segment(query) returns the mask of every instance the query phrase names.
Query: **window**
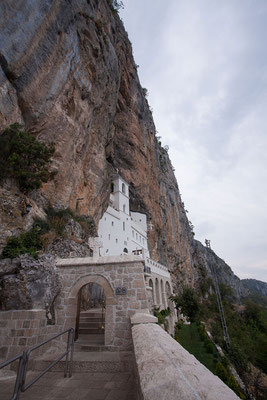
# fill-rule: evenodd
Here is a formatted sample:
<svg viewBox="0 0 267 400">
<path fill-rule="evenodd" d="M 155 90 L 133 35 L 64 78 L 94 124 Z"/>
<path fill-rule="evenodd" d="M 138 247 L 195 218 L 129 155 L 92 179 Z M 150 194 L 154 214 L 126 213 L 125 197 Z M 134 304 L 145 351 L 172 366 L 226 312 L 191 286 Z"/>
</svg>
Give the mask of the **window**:
<svg viewBox="0 0 267 400">
<path fill-rule="evenodd" d="M 136 240 L 138 240 L 138 234 L 136 232 Z"/>
<path fill-rule="evenodd" d="M 110 235 L 109 233 L 108 238 L 110 241 Z"/>
<path fill-rule="evenodd" d="M 114 226 L 114 222 L 112 220 L 111 225 Z"/>
<path fill-rule="evenodd" d="M 116 243 L 118 243 L 118 239 L 116 237 Z"/>
<path fill-rule="evenodd" d="M 144 237 L 143 239 L 143 245 L 144 243 Z"/>
<path fill-rule="evenodd" d="M 112 181 L 111 186 L 111 193 L 115 192 L 114 191 L 114 183 Z"/>
<path fill-rule="evenodd" d="M 123 220 L 123 231 L 125 231 L 125 222 Z"/>
<path fill-rule="evenodd" d="M 125 185 L 126 184 L 122 183 L 122 192 L 125 193 Z"/>
<path fill-rule="evenodd" d="M 128 249 L 126 248 L 124 248 L 123 252 L 126 253 L 128 253 Z"/>
<path fill-rule="evenodd" d="M 123 212 L 126 212 L 126 205 L 124 203 L 123 208 Z"/>
<path fill-rule="evenodd" d="M 134 239 L 134 231 L 132 229 L 132 236 Z"/>
<path fill-rule="evenodd" d="M 141 243 L 141 236 L 139 234 L 139 240 Z"/>
</svg>

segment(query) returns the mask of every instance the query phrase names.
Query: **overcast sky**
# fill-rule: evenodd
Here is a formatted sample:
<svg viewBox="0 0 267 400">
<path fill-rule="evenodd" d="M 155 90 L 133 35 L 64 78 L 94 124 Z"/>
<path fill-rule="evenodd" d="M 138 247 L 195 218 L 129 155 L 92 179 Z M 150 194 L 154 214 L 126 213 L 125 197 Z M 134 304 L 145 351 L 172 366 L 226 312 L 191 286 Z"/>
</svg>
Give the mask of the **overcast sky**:
<svg viewBox="0 0 267 400">
<path fill-rule="evenodd" d="M 148 100 L 153 110 L 153 117 L 163 144 L 169 146 L 169 153 L 189 218 L 195 227 L 196 238 L 204 243 L 205 238 L 210 239 L 213 250 L 226 261 L 240 278 L 254 278 L 267 281 L 267 111 L 267 0 L 124 0 L 125 7 L 120 13 L 133 46 L 135 61 L 139 66 L 139 76 L 142 86 L 148 89 Z"/>
</svg>

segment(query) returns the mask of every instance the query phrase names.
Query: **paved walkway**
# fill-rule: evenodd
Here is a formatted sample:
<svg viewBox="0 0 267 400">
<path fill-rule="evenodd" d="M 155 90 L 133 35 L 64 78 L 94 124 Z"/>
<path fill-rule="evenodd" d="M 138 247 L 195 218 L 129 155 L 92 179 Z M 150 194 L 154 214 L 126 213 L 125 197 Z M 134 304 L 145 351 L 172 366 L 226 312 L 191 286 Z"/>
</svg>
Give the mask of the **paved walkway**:
<svg viewBox="0 0 267 400">
<path fill-rule="evenodd" d="M 124 372 L 108 373 L 74 372 L 72 378 L 64 378 L 62 372 L 48 372 L 36 383 L 24 393 L 20 395 L 20 400 L 62 400 L 60 399 L 69 400 L 137 400 L 137 390 L 133 374 Z M 13 391 L 14 383 L 14 379 L 0 380 L 0 396 L 1 400 L 10 400 Z M 27 380 L 35 375 L 31 372 Z"/>
</svg>

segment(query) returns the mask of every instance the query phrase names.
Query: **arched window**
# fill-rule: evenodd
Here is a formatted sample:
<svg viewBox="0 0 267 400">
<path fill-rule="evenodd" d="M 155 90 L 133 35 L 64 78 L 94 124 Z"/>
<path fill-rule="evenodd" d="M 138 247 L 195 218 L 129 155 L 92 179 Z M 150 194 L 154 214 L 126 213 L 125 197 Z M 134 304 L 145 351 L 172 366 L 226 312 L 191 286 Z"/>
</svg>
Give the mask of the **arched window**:
<svg viewBox="0 0 267 400">
<path fill-rule="evenodd" d="M 114 183 L 112 181 L 111 186 L 111 193 L 115 192 L 114 191 Z"/>
<path fill-rule="evenodd" d="M 128 249 L 126 248 L 124 248 L 123 252 L 126 253 L 128 253 Z"/>
<path fill-rule="evenodd" d="M 123 220 L 123 231 L 125 231 L 125 222 Z"/>
<path fill-rule="evenodd" d="M 160 290 L 158 278 L 156 278 L 155 281 L 155 293 L 156 291 L 155 295 L 156 305 L 159 306 L 161 305 Z"/>
<path fill-rule="evenodd" d="M 124 203 L 123 208 L 123 212 L 127 211 L 126 210 L 126 205 Z"/>
<path fill-rule="evenodd" d="M 126 184 L 122 183 L 122 192 L 125 193 L 125 185 Z"/>
</svg>

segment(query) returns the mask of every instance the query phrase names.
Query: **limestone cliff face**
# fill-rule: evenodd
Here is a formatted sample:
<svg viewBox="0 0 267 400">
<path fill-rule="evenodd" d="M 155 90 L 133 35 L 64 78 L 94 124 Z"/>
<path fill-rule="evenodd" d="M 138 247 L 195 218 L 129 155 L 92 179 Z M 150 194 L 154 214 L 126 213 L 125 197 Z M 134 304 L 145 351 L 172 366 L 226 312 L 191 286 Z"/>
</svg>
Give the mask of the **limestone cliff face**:
<svg viewBox="0 0 267 400">
<path fill-rule="evenodd" d="M 267 296 L 267 283 L 265 282 L 254 279 L 242 279 L 242 282 L 243 286 L 253 293 L 255 293 L 262 296 Z"/>
<path fill-rule="evenodd" d="M 1 188 L 1 218 L 0 247 L 4 245 L 7 236 L 21 231 L 30 226 L 34 215 L 42 215 L 44 206 L 69 207 L 79 213 L 92 216 L 98 222 L 108 204 L 111 176 L 117 169 L 124 179 L 131 184 L 131 210 L 146 212 L 153 227 L 149 232 L 149 247 L 153 258 L 169 265 L 177 283 L 177 290 L 180 283 L 194 285 L 199 278 L 193 263 L 197 263 L 193 238 L 180 196 L 178 187 L 167 152 L 158 142 L 151 112 L 138 78 L 130 42 L 120 19 L 107 0 L 2 0 L 0 6 L 0 130 L 14 122 L 21 122 L 43 142 L 54 142 L 56 149 L 53 161 L 57 174 L 53 181 L 43 185 L 42 189 L 31 193 L 30 198 L 33 208 L 30 214 L 24 217 L 20 215 L 20 194 L 14 185 Z"/>
</svg>

